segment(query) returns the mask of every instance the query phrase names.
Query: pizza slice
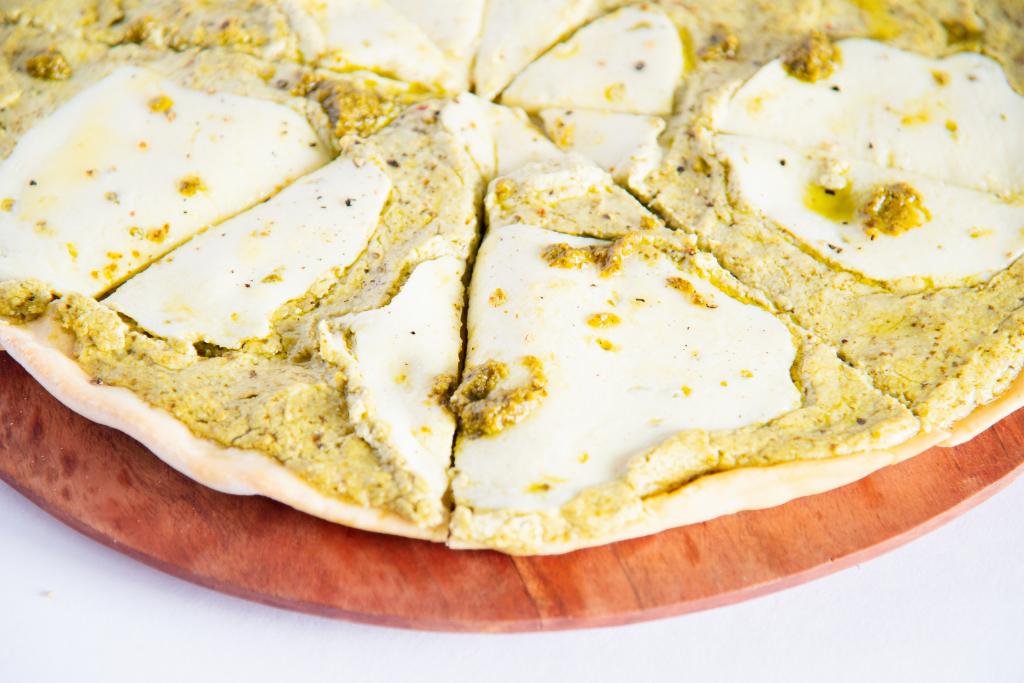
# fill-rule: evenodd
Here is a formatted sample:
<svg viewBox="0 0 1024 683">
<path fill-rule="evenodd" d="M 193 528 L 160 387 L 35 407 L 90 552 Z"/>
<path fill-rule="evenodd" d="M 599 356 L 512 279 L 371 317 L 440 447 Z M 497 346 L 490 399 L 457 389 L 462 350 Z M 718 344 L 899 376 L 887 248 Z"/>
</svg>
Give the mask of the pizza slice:
<svg viewBox="0 0 1024 683">
<path fill-rule="evenodd" d="M 599 17 L 609 9 L 624 3 L 619 0 L 492 0 L 486 4 L 479 47 L 473 69 L 473 85 L 475 93 L 489 100 L 497 99 L 519 73 L 533 61 L 555 45 L 565 36 L 589 21 Z M 543 21 L 537 21 L 537 17 L 543 17 Z"/>
<path fill-rule="evenodd" d="M 693 233 L 739 280 L 765 293 L 774 304 L 835 349 L 845 361 L 867 372 L 877 386 L 912 409 L 927 431 L 952 430 L 949 444 L 965 440 L 1020 406 L 1024 398 L 1017 376 L 1024 361 L 1024 331 L 1019 292 L 1024 242 L 1022 204 L 1024 99 L 1012 89 L 997 62 L 972 52 L 937 59 L 860 38 L 833 43 L 822 34 L 811 34 L 752 75 L 724 87 L 701 108 L 679 112 L 669 153 L 654 181 L 653 205 L 676 227 Z"/>
<path fill-rule="evenodd" d="M 585 156 L 612 174 L 617 182 L 638 184 L 657 167 L 660 157 L 657 139 L 666 126 L 663 116 L 671 113 L 674 95 L 682 82 L 686 61 L 682 32 L 663 11 L 650 3 L 622 8 L 593 20 L 529 64 L 502 93 L 500 100 L 505 105 L 519 107 L 541 119 L 546 135 L 563 150 Z"/>
<path fill-rule="evenodd" d="M 233 493 L 264 494 L 315 515 L 357 527 L 435 540 L 446 537 L 448 472 L 455 422 L 442 399 L 459 370 L 464 272 L 475 242 L 484 180 L 463 139 L 443 125 L 444 101 L 416 104 L 368 138 L 349 136 L 323 144 L 300 113 L 311 100 L 292 95 L 296 109 L 254 98 L 230 110 L 242 96 L 183 88 L 139 67 L 123 67 L 71 97 L 17 142 L 14 157 L 49 141 L 69 141 L 49 154 L 30 154 L 34 166 L 4 164 L 16 205 L 7 220 L 28 221 L 23 211 L 46 209 L 59 249 L 39 236 L 4 249 L 0 342 L 53 393 L 76 411 L 137 438 L 172 466 L 204 484 Z M 103 231 L 84 234 L 81 222 L 63 221 L 61 196 L 33 204 L 32 191 L 53 174 L 79 175 L 82 188 L 62 182 L 81 219 L 104 212 Z M 125 241 L 139 239 L 117 212 L 136 218 L 147 212 L 170 223 L 160 247 L 130 250 Z M 45 248 L 51 261 L 73 241 L 79 268 L 36 272 L 32 255 Z M 148 126 L 173 129 L 147 146 L 149 164 L 129 174 Z M 191 199 L 218 197 L 221 213 L 185 211 Z M 95 258 L 119 265 L 98 281 L 86 260 Z M 94 167 L 101 182 L 117 168 L 118 188 L 87 184 Z M 188 126 L 182 140 L 171 140 L 175 124 Z M 341 153 L 329 163 L 327 149 L 336 145 Z M 182 179 L 180 157 L 192 164 Z M 217 151 L 189 146 L 211 143 Z M 4 229 L 5 240 L 20 233 Z"/>
<path fill-rule="evenodd" d="M 873 388 L 865 375 L 841 361 L 832 350 L 773 309 L 761 296 L 730 276 L 688 236 L 642 220 L 649 214 L 593 165 L 590 186 L 571 183 L 574 196 L 551 190 L 565 173 L 547 163 L 524 167 L 513 178 L 495 180 L 487 198 L 489 229 L 477 256 L 469 295 L 467 356 L 462 380 L 449 401 L 461 424 L 456 446 L 451 546 L 493 548 L 515 554 L 555 553 L 636 536 L 745 509 L 764 507 L 842 485 L 923 449 L 941 436 L 917 437 L 920 422 L 898 402 Z M 618 211 L 589 198 L 603 193 L 617 196 Z M 634 221 L 624 207 L 632 202 Z"/>
</svg>

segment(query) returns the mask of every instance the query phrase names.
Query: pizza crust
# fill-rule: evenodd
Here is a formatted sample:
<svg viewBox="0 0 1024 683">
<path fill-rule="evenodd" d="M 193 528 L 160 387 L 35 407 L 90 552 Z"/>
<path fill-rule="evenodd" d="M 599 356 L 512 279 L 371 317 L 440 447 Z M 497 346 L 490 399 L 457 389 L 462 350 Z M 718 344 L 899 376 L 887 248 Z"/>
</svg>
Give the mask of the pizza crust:
<svg viewBox="0 0 1024 683">
<path fill-rule="evenodd" d="M 284 467 L 259 452 L 224 447 L 196 436 L 170 414 L 148 404 L 127 389 L 95 384 L 68 354 L 71 342 L 68 336 L 45 318 L 29 325 L 17 326 L 0 321 L 0 345 L 51 394 L 72 410 L 88 419 L 121 431 L 137 440 L 175 470 L 204 485 L 222 492 L 237 495 L 263 495 L 321 519 L 369 531 L 440 542 L 447 538 L 447 524 L 432 528 L 420 527 L 391 513 L 348 503 L 321 493 Z"/>
<path fill-rule="evenodd" d="M 826 492 L 857 481 L 884 467 L 901 462 L 921 453 L 938 444 L 948 437 L 947 432 L 920 434 L 897 446 L 827 459 L 798 461 L 762 467 L 746 467 L 704 476 L 671 492 L 645 499 L 640 520 L 599 538 L 574 538 L 531 549 L 530 555 L 559 554 L 610 543 L 646 536 L 677 527 L 699 523 L 738 512 L 775 507 L 799 498 Z M 451 539 L 448 546 L 460 549 L 474 549 L 486 546 Z"/>
<path fill-rule="evenodd" d="M 938 445 L 950 448 L 967 442 L 1024 406 L 1024 373 L 1020 373 L 1006 388 L 999 397 L 988 403 L 977 408 L 966 417 L 956 422 L 948 428 L 949 436 Z"/>
</svg>

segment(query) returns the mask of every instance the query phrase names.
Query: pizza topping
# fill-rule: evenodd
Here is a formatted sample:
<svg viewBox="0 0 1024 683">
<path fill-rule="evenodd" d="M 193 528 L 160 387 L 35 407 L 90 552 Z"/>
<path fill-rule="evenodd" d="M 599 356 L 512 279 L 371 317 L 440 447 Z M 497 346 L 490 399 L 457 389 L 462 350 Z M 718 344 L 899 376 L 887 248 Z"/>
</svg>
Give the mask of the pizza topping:
<svg viewBox="0 0 1024 683">
<path fill-rule="evenodd" d="M 791 78 L 780 59 L 765 65 L 716 110 L 713 123 L 716 132 L 754 137 L 782 143 L 799 152 L 827 149 L 830 156 L 847 161 L 861 161 L 900 171 L 932 177 L 953 185 L 990 192 L 1010 201 L 1024 192 L 1024 98 L 1011 88 L 999 63 L 983 55 L 964 52 L 936 60 L 870 40 L 849 39 L 837 43 L 844 57 L 829 76 L 812 82 Z"/>
<path fill-rule="evenodd" d="M 602 255 L 608 252 L 603 247 L 591 248 L 574 248 L 565 243 L 558 243 L 547 246 L 542 253 L 542 257 L 551 267 L 580 269 L 587 264 L 595 264 L 602 260 Z"/>
<path fill-rule="evenodd" d="M 129 24 L 126 28 L 122 39 L 125 43 L 140 44 L 144 43 L 152 34 L 156 26 L 156 22 L 151 16 L 142 16 Z"/>
<path fill-rule="evenodd" d="M 441 111 L 442 121 L 446 128 L 460 139 L 486 179 L 509 174 L 530 163 L 562 159 L 564 155 L 530 120 L 521 110 L 496 105 L 469 93 L 463 93 Z"/>
<path fill-rule="evenodd" d="M 304 48 L 312 55 L 319 55 L 319 63 L 326 67 L 343 71 L 366 69 L 411 82 L 442 86 L 448 84 L 450 77 L 447 61 L 439 48 L 416 23 L 405 16 L 389 3 L 375 0 L 346 0 L 313 5 L 312 18 L 317 30 L 306 38 L 311 43 Z"/>
<path fill-rule="evenodd" d="M 848 175 L 849 167 L 848 163 L 834 156 L 828 155 L 821 160 L 820 165 L 819 176 L 816 181 L 818 186 L 832 193 L 837 193 L 842 190 L 849 190 L 849 184 Z"/>
<path fill-rule="evenodd" d="M 507 301 L 507 297 L 504 291 L 500 288 L 496 288 L 492 293 L 488 300 L 492 306 L 501 306 Z"/>
<path fill-rule="evenodd" d="M 960 19 L 946 19 L 941 22 L 947 37 L 947 44 L 961 46 L 980 42 L 984 36 L 984 29 L 975 23 L 970 23 Z"/>
<path fill-rule="evenodd" d="M 206 191 L 207 189 L 201 178 L 193 174 L 191 174 L 178 181 L 178 190 L 181 195 L 185 197 L 191 197 L 202 191 Z"/>
<path fill-rule="evenodd" d="M 659 117 L 588 110 L 562 109 L 546 109 L 539 113 L 547 133 L 561 149 L 582 154 L 609 172 L 617 182 L 633 180 L 634 184 L 656 169 L 661 154 L 658 144 L 658 137 L 665 128 L 665 121 Z"/>
<path fill-rule="evenodd" d="M 804 206 L 816 213 L 832 221 L 842 223 L 848 223 L 853 220 L 858 210 L 857 201 L 851 184 L 847 181 L 841 189 L 834 189 L 815 182 L 809 183 L 806 187 L 803 199 Z"/>
<path fill-rule="evenodd" d="M 718 307 L 713 298 L 698 291 L 691 281 L 680 277 L 670 277 L 665 280 L 669 286 L 687 296 L 694 305 L 703 307 L 713 309 Z"/>
<path fill-rule="evenodd" d="M 489 99 L 496 97 L 522 69 L 566 34 L 582 24 L 592 13 L 595 4 L 590 0 L 489 0 L 486 4 L 482 33 L 473 71 L 474 89 L 481 97 Z M 544 21 L 537 21 L 537 17 L 543 17 Z"/>
<path fill-rule="evenodd" d="M 1003 269 L 1024 253 L 1024 206 L 1002 201 L 991 194 L 952 185 L 925 176 L 887 169 L 865 161 L 849 161 L 846 176 L 847 186 L 837 191 L 819 185 L 821 162 L 815 152 L 799 153 L 787 146 L 746 136 L 718 135 L 716 143 L 730 170 L 731 195 L 738 204 L 766 216 L 823 258 L 871 278 L 886 281 L 909 277 L 925 277 L 937 283 L 955 283 Z M 988 235 L 985 239 L 971 239 L 979 230 Z"/>
<path fill-rule="evenodd" d="M 640 114 L 667 114 L 671 112 L 673 95 L 683 75 L 682 47 L 677 29 L 663 12 L 650 6 L 624 8 L 600 18 L 581 29 L 567 41 L 558 45 L 525 69 L 502 94 L 501 103 L 522 107 L 531 112 L 546 108 L 567 107 Z"/>
<path fill-rule="evenodd" d="M 896 182 L 877 187 L 860 210 L 865 217 L 864 223 L 866 232 L 873 240 L 880 234 L 895 236 L 920 226 L 931 219 L 930 214 L 923 204 L 923 200 L 916 190 L 906 182 Z"/>
<path fill-rule="evenodd" d="M 801 42 L 789 50 L 783 57 L 782 65 L 786 73 L 799 80 L 809 82 L 815 82 L 829 77 L 841 59 L 840 49 L 823 33 L 816 31 L 810 34 Z"/>
<path fill-rule="evenodd" d="M 447 473 L 456 421 L 440 399 L 447 395 L 458 369 L 461 335 L 462 273 L 465 265 L 461 259 L 447 256 L 418 264 L 392 300 L 382 308 L 347 314 L 321 325 L 319 333 L 321 356 L 340 368 L 348 413 L 357 433 L 391 464 L 416 473 L 427 481 L 439 499 L 447 487 Z"/>
<path fill-rule="evenodd" d="M 124 348 L 127 334 L 126 326 L 114 310 L 96 302 L 91 298 L 75 293 L 63 297 L 55 303 L 55 318 L 63 328 L 72 333 L 80 344 L 102 353 L 115 352 Z"/>
<path fill-rule="evenodd" d="M 45 80 L 54 80 L 63 81 L 71 77 L 73 71 L 65 58 L 59 51 L 52 48 L 46 51 L 28 58 L 25 63 L 26 72 L 34 78 Z"/>
<path fill-rule="evenodd" d="M 364 69 L 411 83 L 448 90 L 468 90 L 473 49 L 478 41 L 483 13 L 483 0 L 439 0 L 427 3 L 416 0 L 338 0 L 333 2 L 307 4 L 300 10 L 293 8 L 293 19 L 302 25 L 303 53 L 323 66 L 345 72 L 351 72 Z"/>
<path fill-rule="evenodd" d="M 304 294 L 316 281 L 334 269 L 344 269 L 361 254 L 375 227 L 391 186 L 387 176 L 372 162 L 357 166 L 351 159 L 341 158 L 290 185 L 273 198 L 202 233 L 120 287 L 106 302 L 154 334 L 193 342 L 202 341 L 233 349 L 249 339 L 258 339 L 270 334 L 272 314 L 288 301 Z M 202 282 L 203 296 L 198 296 L 181 285 Z"/>
<path fill-rule="evenodd" d="M 0 319 L 6 319 L 18 322 L 28 322 L 41 316 L 54 298 L 53 292 L 43 283 L 33 279 L 21 281 L 0 281 Z"/>
<path fill-rule="evenodd" d="M 686 429 L 730 429 L 771 419 L 798 406 L 802 400 L 789 374 L 796 354 L 789 328 L 764 310 L 740 302 L 681 268 L 667 253 L 623 260 L 618 276 L 604 279 L 596 268 L 551 268 L 535 255 L 557 243 L 586 254 L 610 248 L 611 242 L 555 233 L 520 223 L 489 231 L 479 251 L 470 292 L 466 381 L 482 396 L 494 396 L 503 386 L 530 387 L 530 375 L 519 363 L 524 354 L 544 360 L 545 394 L 526 418 L 488 438 L 460 439 L 456 449 L 456 500 L 477 509 L 509 508 L 519 510 L 561 505 L 585 489 L 618 479 L 631 456 Z M 719 304 L 715 310 L 695 305 L 667 283 L 670 277 L 685 278 L 702 298 Z M 486 304 L 488 295 L 499 286 L 507 293 L 507 302 L 500 310 Z M 527 496 L 522 493 L 536 482 L 563 482 Z M 701 397 L 700 402 L 686 396 L 681 386 Z M 581 468 L 579 453 L 588 453 L 586 468 Z M 747 378 L 744 370 L 757 369 Z"/>
<path fill-rule="evenodd" d="M 401 112 L 401 103 L 395 98 L 387 98 L 379 88 L 374 88 L 364 82 L 351 79 L 341 80 L 322 79 L 317 81 L 302 93 L 319 103 L 327 115 L 336 136 L 341 137 L 352 132 L 362 136 L 368 136 L 388 123 Z"/>
<path fill-rule="evenodd" d="M 498 389 L 509 376 L 509 367 L 504 363 L 492 360 L 467 369 L 462 382 L 450 399 L 450 405 L 458 417 L 463 435 L 471 439 L 494 436 L 525 419 L 538 405 L 546 394 L 547 379 L 544 374 L 543 363 L 533 355 L 521 358 L 521 364 L 529 373 L 529 378 L 525 385 Z"/>
<path fill-rule="evenodd" d="M 433 402 L 444 407 L 448 407 L 451 395 L 457 383 L 457 378 L 455 374 L 444 373 L 439 375 L 434 378 L 429 395 L 429 399 Z"/>
<path fill-rule="evenodd" d="M 1018 201 L 1024 184 L 1024 99 L 1010 88 L 998 64 L 984 56 L 964 53 L 934 60 L 861 38 L 839 42 L 843 58 L 826 78 L 800 81 L 786 72 L 793 65 L 782 59 L 765 65 L 716 111 L 714 139 L 729 167 L 734 198 L 774 220 L 824 258 L 880 281 L 919 276 L 950 284 L 988 275 L 1005 267 L 1024 252 L 1024 238 L 1015 227 L 1024 221 L 1024 209 Z M 992 236 L 982 241 L 969 237 L 978 229 Z"/>
<path fill-rule="evenodd" d="M 623 258 L 633 253 L 641 241 L 640 233 L 632 233 L 610 243 L 593 244 L 583 247 L 575 247 L 565 243 L 551 244 L 543 249 L 541 256 L 552 268 L 579 269 L 586 265 L 596 265 L 602 276 L 611 276 L 621 271 Z"/>
<path fill-rule="evenodd" d="M 591 327 L 600 329 L 603 328 L 618 326 L 621 322 L 621 318 L 614 313 L 606 312 L 594 314 L 587 318 L 587 324 Z"/>
<path fill-rule="evenodd" d="M 171 111 L 173 107 L 173 100 L 165 94 L 161 94 L 149 100 L 148 106 L 150 111 L 154 113 L 160 113 L 165 114 Z"/>
<path fill-rule="evenodd" d="M 266 198 L 283 183 L 322 164 L 325 158 L 306 119 L 288 107 L 246 97 L 188 90 L 142 68 L 123 67 L 78 94 L 27 132 L 0 167 L 0 196 L 14 200 L 11 212 L 0 212 L 0 280 L 34 277 L 47 282 L 60 292 L 77 291 L 94 295 L 102 294 L 201 229 Z M 180 182 L 194 176 L 202 181 L 197 185 Z M 125 254 L 114 262 L 106 255 L 111 252 Z M 73 243 L 77 253 L 73 256 L 64 246 Z M 198 190 L 183 203 L 181 194 Z M 154 117 L 153 102 L 164 112 Z"/>
<path fill-rule="evenodd" d="M 441 51 L 449 63 L 450 74 L 448 84 L 450 88 L 468 89 L 472 62 L 480 36 L 486 0 L 434 0 L 427 2 L 420 0 L 387 0 L 390 4 L 419 26 Z"/>
<path fill-rule="evenodd" d="M 707 61 L 722 59 L 735 59 L 739 56 L 740 42 L 737 36 L 727 26 L 717 25 L 710 36 L 708 44 L 702 48 L 698 55 L 702 60 Z"/>
</svg>

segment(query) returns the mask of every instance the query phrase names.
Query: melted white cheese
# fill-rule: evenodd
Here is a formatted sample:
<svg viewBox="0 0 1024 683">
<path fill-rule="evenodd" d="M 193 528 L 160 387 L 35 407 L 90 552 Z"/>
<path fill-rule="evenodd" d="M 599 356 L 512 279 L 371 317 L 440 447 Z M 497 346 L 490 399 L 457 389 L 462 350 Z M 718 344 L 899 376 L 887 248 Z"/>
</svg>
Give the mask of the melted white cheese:
<svg viewBox="0 0 1024 683">
<path fill-rule="evenodd" d="M 334 269 L 346 268 L 362 253 L 376 225 L 392 184 L 385 173 L 369 162 L 356 167 L 350 159 L 339 159 L 287 187 L 271 199 L 200 234 L 120 287 L 105 302 L 135 320 L 140 326 L 158 336 L 205 342 L 236 349 L 246 340 L 263 338 L 271 332 L 271 315 L 285 303 L 304 294 L 317 280 Z"/>
<path fill-rule="evenodd" d="M 488 0 L 482 35 L 474 66 L 475 93 L 487 99 L 494 99 L 523 68 L 567 33 L 577 27 L 598 10 L 600 3 L 596 0 Z"/>
<path fill-rule="evenodd" d="M 843 59 L 830 77 L 809 84 L 787 74 L 778 59 L 766 65 L 737 91 L 715 118 L 715 128 L 722 132 L 754 136 L 782 142 L 801 150 L 828 146 L 847 159 L 857 159 L 936 178 L 953 184 L 1008 196 L 1024 194 L 1024 98 L 1014 92 L 997 62 L 976 53 L 961 53 L 942 59 L 931 59 L 869 40 L 853 39 L 838 42 Z"/>
<path fill-rule="evenodd" d="M 548 135 L 561 149 L 578 153 L 590 159 L 610 173 L 619 182 L 638 181 L 654 171 L 661 158 L 658 137 L 665 127 L 664 119 L 656 117 L 578 109 L 548 109 L 540 112 L 540 117 Z"/>
<path fill-rule="evenodd" d="M 557 160 L 565 155 L 536 127 L 522 111 L 498 105 L 489 105 L 489 116 L 494 141 L 496 168 L 496 176 L 507 175 L 533 162 Z"/>
<path fill-rule="evenodd" d="M 1024 99 L 1013 92 L 998 64 L 982 55 L 964 53 L 941 59 L 930 59 L 868 40 L 852 39 L 837 43 L 842 57 L 831 76 L 809 84 L 786 73 L 779 59 L 769 63 L 727 100 L 714 117 L 718 150 L 730 164 L 732 185 L 749 204 L 777 222 L 827 260 L 878 280 L 891 280 L 920 275 L 943 285 L 1003 269 L 1024 252 L 1024 208 L 1020 201 L 1024 187 Z M 865 230 L 861 208 L 876 187 L 904 181 L 919 193 L 929 215 L 923 224 L 899 235 L 876 234 L 873 241 Z M 852 193 L 844 216 L 814 211 L 805 198 L 813 182 L 836 190 L 846 185 Z"/>
<path fill-rule="evenodd" d="M 470 72 L 474 51 L 477 45 L 482 27 L 485 0 L 432 0 L 428 3 L 421 0 L 387 0 L 393 7 L 417 24 L 441 50 L 450 64 L 456 89 L 465 90 L 469 88 Z"/>
<path fill-rule="evenodd" d="M 678 31 L 669 18 L 660 10 L 629 7 L 597 19 L 532 63 L 504 91 L 501 102 L 531 111 L 555 107 L 582 108 L 641 114 L 671 114 L 674 92 L 683 76 L 683 52 Z"/>
<path fill-rule="evenodd" d="M 124 67 L 77 95 L 30 130 L 0 167 L 0 199 L 7 210 L 0 210 L 0 280 L 34 277 L 50 282 L 58 291 L 99 295 L 203 227 L 235 213 L 272 194 L 279 185 L 326 162 L 326 155 L 306 120 L 288 107 L 246 97 L 187 90 L 141 68 Z"/>
<path fill-rule="evenodd" d="M 525 168 L 517 169 L 505 176 L 514 183 L 516 195 L 512 199 L 529 197 L 535 200 L 541 198 L 545 203 L 553 205 L 569 199 L 622 191 L 608 173 L 586 158 L 575 154 L 564 154 L 560 158 Z M 485 198 L 485 202 L 488 213 L 488 228 L 492 229 L 519 221 L 516 211 L 493 211 L 501 203 L 492 184 Z"/>
<path fill-rule="evenodd" d="M 439 496 L 445 492 L 455 423 L 451 413 L 442 406 L 435 390 L 435 384 L 444 377 L 454 378 L 458 370 L 461 336 L 464 262 L 460 259 L 448 256 L 425 262 L 417 266 L 399 292 L 388 305 L 382 308 L 343 316 L 336 323 L 344 332 L 321 329 L 321 347 L 329 359 L 341 365 L 346 375 L 346 391 L 349 414 L 358 434 L 380 452 L 424 477 Z"/>
<path fill-rule="evenodd" d="M 327 0 L 321 3 L 314 3 L 313 15 L 322 32 L 319 61 L 322 66 L 339 69 L 365 68 L 401 79 L 431 85 L 452 86 L 448 62 L 441 50 L 415 21 L 405 16 L 384 0 Z"/>
<path fill-rule="evenodd" d="M 463 93 L 442 111 L 442 122 L 448 130 L 460 138 L 485 178 L 507 175 L 530 163 L 560 159 L 565 155 L 533 125 L 523 111 L 491 103 L 469 93 Z"/>
<path fill-rule="evenodd" d="M 470 93 L 462 93 L 441 109 L 441 122 L 444 128 L 459 139 L 485 179 L 493 178 L 496 170 L 496 154 L 491 124 L 486 113 L 486 108 L 490 103 Z"/>
<path fill-rule="evenodd" d="M 872 240 L 865 229 L 864 216 L 858 211 L 847 221 L 836 221 L 811 209 L 804 198 L 819 180 L 822 159 L 797 152 L 788 146 L 748 137 L 723 135 L 716 140 L 730 167 L 730 179 L 745 200 L 804 242 L 826 259 L 874 279 L 889 280 L 910 276 L 924 276 L 943 282 L 1003 269 L 1024 252 L 1024 206 L 1005 203 L 991 194 L 945 184 L 931 178 L 893 170 L 870 163 L 854 161 L 846 165 L 845 179 L 852 194 L 851 203 L 858 207 L 866 203 L 874 188 L 893 182 L 905 182 L 918 192 L 930 216 L 922 225 L 898 235 L 879 234 Z"/>
<path fill-rule="evenodd" d="M 627 256 L 622 273 L 604 277 L 592 265 L 576 270 L 548 266 L 541 253 L 553 242 L 580 247 L 602 243 L 597 240 L 567 236 L 520 224 L 490 230 L 478 255 L 470 295 L 467 368 L 493 360 L 506 363 L 511 371 L 506 387 L 524 383 L 523 356 L 535 355 L 543 364 L 548 393 L 525 419 L 492 437 L 460 438 L 456 451 L 458 501 L 479 508 L 535 509 L 563 504 L 582 490 L 621 476 L 630 458 L 684 429 L 731 429 L 768 420 L 799 406 L 801 398 L 789 375 L 796 351 L 788 328 L 762 309 L 736 301 L 706 282 L 682 274 L 666 256 L 653 261 Z M 717 309 L 696 305 L 688 295 L 667 285 L 670 277 L 683 277 L 701 294 L 714 298 Z M 600 328 L 590 326 L 587 319 L 602 312 L 618 315 L 621 324 Z M 500 287 L 505 299 L 496 306 L 489 299 Z"/>
</svg>

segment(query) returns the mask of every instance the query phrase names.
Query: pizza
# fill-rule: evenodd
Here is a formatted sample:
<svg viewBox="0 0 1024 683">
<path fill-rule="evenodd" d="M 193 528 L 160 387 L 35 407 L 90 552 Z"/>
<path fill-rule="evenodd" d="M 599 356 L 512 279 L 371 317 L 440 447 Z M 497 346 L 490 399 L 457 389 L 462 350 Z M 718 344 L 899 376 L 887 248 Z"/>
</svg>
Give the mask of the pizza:
<svg viewBox="0 0 1024 683">
<path fill-rule="evenodd" d="M 184 475 L 223 492 L 269 497 L 326 520 L 373 531 L 522 555 L 558 553 L 638 536 L 830 490 L 929 449 L 967 440 L 1024 404 L 1024 13 L 1012 0 L 560 1 L 210 0 L 2 0 L 0 20 L 0 345 L 70 409 L 134 437 Z"/>
</svg>

